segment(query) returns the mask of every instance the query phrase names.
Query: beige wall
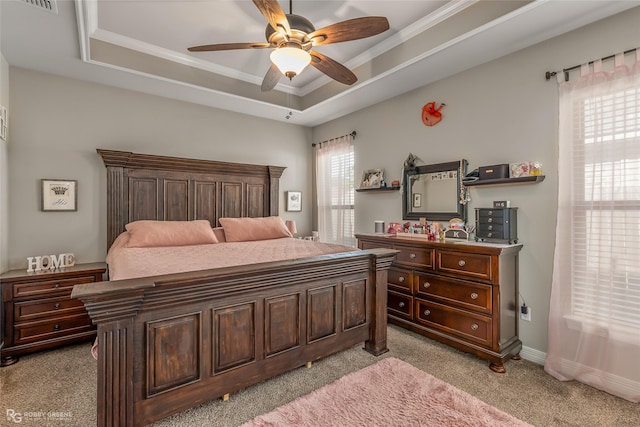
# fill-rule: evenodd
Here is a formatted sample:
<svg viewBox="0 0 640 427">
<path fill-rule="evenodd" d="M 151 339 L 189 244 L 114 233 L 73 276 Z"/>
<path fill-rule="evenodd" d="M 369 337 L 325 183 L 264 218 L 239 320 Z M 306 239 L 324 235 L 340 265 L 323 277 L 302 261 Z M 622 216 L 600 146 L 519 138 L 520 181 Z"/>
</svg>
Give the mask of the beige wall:
<svg viewBox="0 0 640 427">
<path fill-rule="evenodd" d="M 8 150 L 10 191 L 9 202 L 8 265 L 12 268 L 26 268 L 26 256 L 74 252 L 78 262 L 103 261 L 106 253 L 106 170 L 96 149 L 101 148 L 175 156 L 257 164 L 268 164 L 286 167 L 280 183 L 280 211 L 283 218 L 296 220 L 300 234 L 311 231 L 311 197 L 304 197 L 311 194 L 310 167 L 311 157 L 310 130 L 304 127 L 267 120 L 183 102 L 12 67 L 10 85 L 12 100 L 11 143 Z M 78 179 L 78 212 L 41 212 L 40 207 L 40 182 L 42 178 Z M 303 191 L 303 207 L 302 212 L 285 212 L 283 193 L 288 190 Z"/>
<path fill-rule="evenodd" d="M 468 159 L 470 171 L 480 166 L 530 160 L 542 162 L 546 181 L 535 185 L 488 187 L 473 187 L 468 220 L 474 221 L 476 207 L 491 207 L 494 200 L 510 200 L 512 205 L 518 208 L 518 235 L 524 245 L 520 258 L 520 292 L 532 310 L 532 322 L 520 322 L 520 337 L 534 358 L 547 350 L 547 327 L 554 247 L 557 200 L 558 102 L 556 83 L 544 79 L 544 71 L 560 69 L 635 47 L 640 45 L 640 7 L 625 13 L 426 86 L 409 93 L 314 128 L 313 141 L 321 141 L 356 130 L 355 157 L 357 177 L 364 169 L 385 168 L 387 182 L 400 177 L 403 161 L 411 151 L 426 164 Z M 401 219 L 401 193 L 356 193 L 356 231 L 361 232 L 374 232 L 374 220 L 397 221 Z M 422 125 L 420 114 L 422 106 L 431 101 L 445 104 L 442 122 L 433 128 Z"/>
<path fill-rule="evenodd" d="M 8 166 L 8 145 L 9 135 L 6 142 L 0 138 L 0 274 L 8 269 L 8 202 L 9 186 L 8 181 L 9 177 Z M 0 53 L 0 104 L 9 110 L 9 67 L 4 57 Z"/>
</svg>

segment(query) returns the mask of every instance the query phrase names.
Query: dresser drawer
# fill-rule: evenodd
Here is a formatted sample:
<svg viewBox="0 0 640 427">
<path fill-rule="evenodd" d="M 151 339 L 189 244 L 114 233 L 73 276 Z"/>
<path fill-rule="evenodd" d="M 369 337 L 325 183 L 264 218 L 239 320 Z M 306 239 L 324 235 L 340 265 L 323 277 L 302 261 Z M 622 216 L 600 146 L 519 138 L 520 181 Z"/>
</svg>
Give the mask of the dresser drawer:
<svg viewBox="0 0 640 427">
<path fill-rule="evenodd" d="M 494 273 L 492 267 L 492 255 L 475 254 L 452 251 L 437 250 L 436 259 L 436 268 L 439 272 L 464 278 L 471 278 L 491 282 L 494 278 Z"/>
<path fill-rule="evenodd" d="M 476 237 L 478 238 L 497 239 L 508 239 L 508 237 L 504 232 L 500 226 L 500 230 L 492 230 L 482 229 L 482 226 L 476 233 Z"/>
<path fill-rule="evenodd" d="M 485 346 L 492 346 L 492 318 L 486 317 L 461 310 L 455 308 L 417 299 L 415 300 L 416 314 L 416 320 L 420 323 L 447 333 L 461 337 L 466 340 L 478 343 Z"/>
<path fill-rule="evenodd" d="M 416 273 L 415 287 L 414 296 L 419 297 L 437 300 L 445 304 L 462 308 L 485 314 L 492 314 L 492 287 L 489 285 L 453 279 L 449 279 L 434 275 L 422 273 Z"/>
<path fill-rule="evenodd" d="M 406 291 L 410 293 L 412 288 L 412 271 L 403 269 L 396 268 L 390 267 L 388 274 L 388 285 L 394 287 L 399 288 Z"/>
<path fill-rule="evenodd" d="M 422 248 L 408 247 L 400 245 L 394 245 L 393 249 L 399 250 L 395 262 L 398 264 L 431 269 L 433 268 L 434 250 L 429 248 Z"/>
<path fill-rule="evenodd" d="M 94 328 L 87 313 L 82 314 L 78 314 L 56 318 L 52 318 L 42 321 L 14 324 L 14 345 L 17 345 L 26 343 L 54 338 L 84 331 L 89 331 Z"/>
<path fill-rule="evenodd" d="M 13 298 L 31 298 L 41 296 L 47 297 L 55 294 L 64 295 L 70 295 L 73 285 L 94 282 L 96 277 L 93 275 L 89 275 L 85 276 L 79 276 L 71 278 L 46 280 L 29 282 L 22 282 L 13 284 Z"/>
<path fill-rule="evenodd" d="M 61 297 L 19 302 L 14 303 L 14 322 L 20 322 L 45 317 L 52 317 L 68 314 L 72 314 L 76 313 L 81 314 L 86 312 L 82 301 L 68 297 Z"/>
<path fill-rule="evenodd" d="M 481 222 L 490 223 L 495 222 L 502 223 L 503 221 L 505 211 L 502 209 L 495 209 L 478 208 L 478 217 Z"/>
<path fill-rule="evenodd" d="M 402 317 L 407 319 L 412 320 L 413 314 L 413 297 L 392 291 L 388 291 L 388 301 L 387 306 L 388 310 L 388 314 L 399 317 Z"/>
</svg>

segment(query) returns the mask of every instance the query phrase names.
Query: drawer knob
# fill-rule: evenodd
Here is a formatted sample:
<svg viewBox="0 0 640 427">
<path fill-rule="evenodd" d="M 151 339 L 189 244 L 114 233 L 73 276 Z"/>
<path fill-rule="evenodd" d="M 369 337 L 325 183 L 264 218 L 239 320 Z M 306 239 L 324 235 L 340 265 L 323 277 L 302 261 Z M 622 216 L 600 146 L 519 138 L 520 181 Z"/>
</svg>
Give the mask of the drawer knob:
<svg viewBox="0 0 640 427">
<path fill-rule="evenodd" d="M 60 286 L 59 282 L 58 284 L 57 282 L 54 286 L 54 288 L 59 288 Z"/>
<path fill-rule="evenodd" d="M 474 300 L 478 298 L 478 294 L 474 292 L 475 293 L 471 293 L 471 299 L 475 299 Z"/>
<path fill-rule="evenodd" d="M 404 302 L 399 302 L 399 304 L 398 304 L 400 308 L 402 308 L 406 305 L 405 304 Z"/>
<path fill-rule="evenodd" d="M 490 209 L 487 213 L 487 215 L 492 215 L 493 213 L 492 209 L 491 211 Z"/>
<path fill-rule="evenodd" d="M 56 303 L 54 306 L 54 309 L 59 309 L 60 307 L 60 303 Z"/>
<path fill-rule="evenodd" d="M 467 263 L 463 260 L 459 260 L 458 265 L 461 267 L 465 265 Z"/>
<path fill-rule="evenodd" d="M 398 280 L 401 284 L 402 283 L 406 280 L 405 279 L 402 275 L 401 278 L 400 276 Z"/>
<path fill-rule="evenodd" d="M 416 258 L 416 254 L 415 253 L 412 253 L 408 256 L 412 259 L 415 259 Z"/>
<path fill-rule="evenodd" d="M 60 329 L 60 325 L 59 324 L 55 324 L 54 326 L 54 330 L 56 330 L 56 331 Z"/>
<path fill-rule="evenodd" d="M 475 324 L 475 323 L 471 325 L 471 329 L 475 331 L 476 330 L 477 330 L 479 326 L 477 325 L 479 324 Z"/>
<path fill-rule="evenodd" d="M 489 225 L 488 228 L 488 230 L 492 230 L 493 229 L 492 225 Z"/>
<path fill-rule="evenodd" d="M 492 237 L 492 234 L 494 233 L 489 232 L 488 234 L 487 232 L 487 237 L 490 237 L 488 238 Z"/>
<path fill-rule="evenodd" d="M 424 288 L 428 288 L 430 287 L 430 283 L 429 282 L 425 282 L 424 284 Z"/>
<path fill-rule="evenodd" d="M 425 311 L 424 309 L 424 314 L 425 316 L 429 316 L 431 314 L 430 310 L 426 309 Z"/>
<path fill-rule="evenodd" d="M 488 222 L 490 223 L 493 222 L 493 218 L 488 218 Z"/>
</svg>

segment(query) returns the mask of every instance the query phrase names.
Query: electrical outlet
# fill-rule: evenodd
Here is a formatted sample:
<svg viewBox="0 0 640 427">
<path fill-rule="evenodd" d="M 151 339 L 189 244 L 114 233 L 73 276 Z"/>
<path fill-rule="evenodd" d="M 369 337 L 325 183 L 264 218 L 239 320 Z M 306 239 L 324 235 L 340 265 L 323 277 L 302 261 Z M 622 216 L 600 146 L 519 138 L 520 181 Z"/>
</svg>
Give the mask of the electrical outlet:
<svg viewBox="0 0 640 427">
<path fill-rule="evenodd" d="M 521 305 L 520 315 L 520 319 L 526 321 L 531 321 L 531 307 L 524 305 L 522 307 Z"/>
</svg>

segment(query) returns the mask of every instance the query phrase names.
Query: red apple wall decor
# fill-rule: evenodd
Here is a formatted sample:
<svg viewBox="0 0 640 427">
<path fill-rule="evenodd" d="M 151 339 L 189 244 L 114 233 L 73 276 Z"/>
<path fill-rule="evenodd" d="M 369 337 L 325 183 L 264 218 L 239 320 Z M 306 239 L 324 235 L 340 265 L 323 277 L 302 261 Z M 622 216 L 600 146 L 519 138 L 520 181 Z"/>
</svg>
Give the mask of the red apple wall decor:
<svg viewBox="0 0 640 427">
<path fill-rule="evenodd" d="M 438 107 L 436 102 L 429 102 L 423 106 L 421 115 L 423 123 L 427 126 L 434 126 L 442 120 L 442 113 L 439 111 L 446 105 L 442 102 Z"/>
</svg>

